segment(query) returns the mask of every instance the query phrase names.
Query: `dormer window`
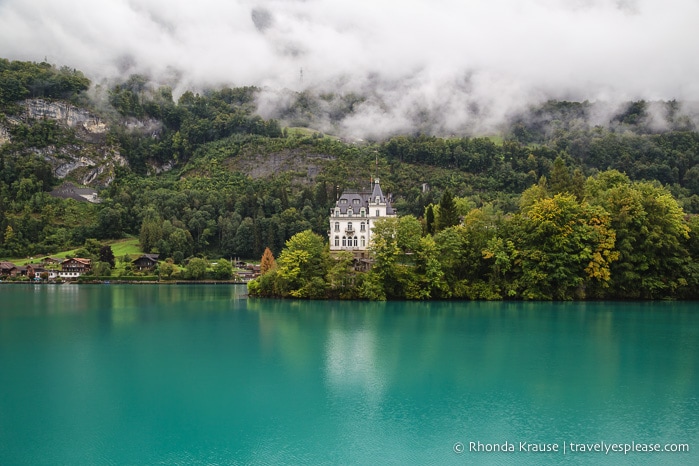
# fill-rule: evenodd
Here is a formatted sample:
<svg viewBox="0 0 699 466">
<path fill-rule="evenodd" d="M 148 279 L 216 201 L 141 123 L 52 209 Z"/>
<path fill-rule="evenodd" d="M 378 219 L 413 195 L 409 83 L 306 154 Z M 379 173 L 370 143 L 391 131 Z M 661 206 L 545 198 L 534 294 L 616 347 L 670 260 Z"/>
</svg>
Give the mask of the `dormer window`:
<svg viewBox="0 0 699 466">
<path fill-rule="evenodd" d="M 340 204 L 344 205 L 347 204 L 347 199 L 343 198 L 339 200 Z"/>
<path fill-rule="evenodd" d="M 366 215 L 366 211 L 364 207 L 363 206 L 360 210 L 360 214 L 362 218 L 363 217 Z"/>
<path fill-rule="evenodd" d="M 335 210 L 335 216 L 338 217 L 340 216 L 340 210 L 341 209 L 337 208 Z"/>
</svg>

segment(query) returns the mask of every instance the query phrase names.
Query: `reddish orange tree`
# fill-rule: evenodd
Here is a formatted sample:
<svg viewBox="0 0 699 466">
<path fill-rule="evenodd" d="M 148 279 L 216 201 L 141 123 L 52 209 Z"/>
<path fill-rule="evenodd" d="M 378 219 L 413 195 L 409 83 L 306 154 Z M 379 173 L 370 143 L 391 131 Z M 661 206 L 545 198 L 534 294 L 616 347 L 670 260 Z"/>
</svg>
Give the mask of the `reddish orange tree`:
<svg viewBox="0 0 699 466">
<path fill-rule="evenodd" d="M 270 270 L 276 268 L 276 263 L 275 259 L 271 250 L 267 247 L 264 251 L 263 255 L 261 259 L 261 263 L 260 268 L 261 274 L 264 274 Z"/>
</svg>

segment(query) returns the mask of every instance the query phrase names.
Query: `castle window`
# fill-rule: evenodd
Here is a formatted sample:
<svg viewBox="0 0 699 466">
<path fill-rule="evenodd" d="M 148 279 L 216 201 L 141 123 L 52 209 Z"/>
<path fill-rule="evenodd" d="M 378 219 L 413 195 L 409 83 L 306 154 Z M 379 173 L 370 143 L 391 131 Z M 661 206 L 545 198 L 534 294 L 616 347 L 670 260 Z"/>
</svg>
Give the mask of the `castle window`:
<svg viewBox="0 0 699 466">
<path fill-rule="evenodd" d="M 360 231 L 364 232 L 365 230 L 365 224 L 366 223 L 362 222 L 360 224 Z"/>
<path fill-rule="evenodd" d="M 361 236 L 361 247 L 365 247 L 366 245 L 365 241 L 365 237 L 363 236 Z"/>
<path fill-rule="evenodd" d="M 376 211 L 376 215 L 374 216 L 379 217 L 380 215 L 380 210 L 377 209 Z"/>
<path fill-rule="evenodd" d="M 358 245 L 358 238 L 355 236 L 354 235 L 353 242 L 354 247 L 357 247 Z"/>
<path fill-rule="evenodd" d="M 334 241 L 334 245 L 337 247 L 339 247 L 340 243 L 339 236 L 335 236 Z"/>
<path fill-rule="evenodd" d="M 339 222 L 335 222 L 335 224 L 334 231 L 339 232 L 340 230 L 340 224 Z"/>
<path fill-rule="evenodd" d="M 342 238 L 342 246 L 345 247 L 347 246 L 347 239 L 344 235 Z"/>
<path fill-rule="evenodd" d="M 353 231 L 353 227 L 352 222 L 348 222 L 347 226 L 347 230 L 349 231 Z"/>
</svg>

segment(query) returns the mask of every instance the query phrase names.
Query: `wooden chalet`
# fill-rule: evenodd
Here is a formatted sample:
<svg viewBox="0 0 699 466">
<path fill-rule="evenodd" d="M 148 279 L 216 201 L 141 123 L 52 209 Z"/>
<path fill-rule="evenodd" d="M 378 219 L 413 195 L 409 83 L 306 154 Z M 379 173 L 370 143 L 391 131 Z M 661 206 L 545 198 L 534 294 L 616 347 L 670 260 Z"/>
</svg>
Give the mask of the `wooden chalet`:
<svg viewBox="0 0 699 466">
<path fill-rule="evenodd" d="M 11 276 L 15 276 L 17 272 L 17 266 L 13 263 L 5 261 L 1 261 L 3 262 L 0 262 L 0 275 Z"/>
<path fill-rule="evenodd" d="M 41 262 L 44 266 L 59 265 L 64 261 L 64 259 L 47 256 L 42 259 Z"/>
<path fill-rule="evenodd" d="M 156 266 L 158 262 L 159 254 L 143 254 L 138 258 L 132 261 L 133 266 L 135 270 L 142 271 L 152 270 Z"/>
<path fill-rule="evenodd" d="M 30 264 L 23 266 L 18 266 L 10 262 L 0 262 L 0 275 L 8 276 L 12 277 L 25 276 L 32 278 L 38 276 L 46 270 L 38 265 L 34 264 Z"/>
<path fill-rule="evenodd" d="M 91 260 L 82 258 L 73 258 L 65 260 L 61 263 L 61 270 L 58 275 L 62 278 L 76 278 L 83 274 L 88 273 L 91 269 Z"/>
</svg>

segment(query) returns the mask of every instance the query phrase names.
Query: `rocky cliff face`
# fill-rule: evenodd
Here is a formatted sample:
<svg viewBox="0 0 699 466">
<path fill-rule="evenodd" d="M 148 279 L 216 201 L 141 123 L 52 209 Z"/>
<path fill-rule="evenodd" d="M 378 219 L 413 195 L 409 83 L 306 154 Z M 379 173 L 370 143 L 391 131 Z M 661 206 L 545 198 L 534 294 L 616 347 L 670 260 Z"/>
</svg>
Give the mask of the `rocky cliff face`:
<svg viewBox="0 0 699 466">
<path fill-rule="evenodd" d="M 109 185 L 114 179 L 116 166 L 127 166 L 127 161 L 119 152 L 118 148 L 108 144 L 106 138 L 108 125 L 98 116 L 85 109 L 79 108 L 66 102 L 32 99 L 20 103 L 24 110 L 21 114 L 5 118 L 0 124 L 0 145 L 11 142 L 10 128 L 14 125 L 23 124 L 32 125 L 35 120 L 48 119 L 57 121 L 60 126 L 72 129 L 77 139 L 76 143 L 61 147 L 50 146 L 28 150 L 42 157 L 52 165 L 56 178 L 72 180 L 83 185 L 96 187 Z"/>
<path fill-rule="evenodd" d="M 30 126 L 39 120 L 46 119 L 55 120 L 62 128 L 70 128 L 75 134 L 76 143 L 61 147 L 52 146 L 30 149 L 26 149 L 41 156 L 53 166 L 55 176 L 60 179 L 72 180 L 83 185 L 96 187 L 109 185 L 114 179 L 116 167 L 129 165 L 127 161 L 119 152 L 118 147 L 109 144 L 106 137 L 109 130 L 109 124 L 98 116 L 86 109 L 77 107 L 67 102 L 38 99 L 29 99 L 20 104 L 23 110 L 20 114 L 0 118 L 0 146 L 11 142 L 11 135 L 9 129 L 16 125 L 25 124 Z M 159 138 L 162 130 L 162 122 L 151 119 L 142 120 L 127 118 L 116 123 L 131 131 L 149 135 L 154 138 Z M 156 174 L 173 169 L 171 163 L 163 165 L 150 165 L 150 172 Z"/>
<path fill-rule="evenodd" d="M 59 148 L 51 146 L 40 149 L 34 149 L 33 151 L 50 163 L 54 170 L 54 174 L 57 178 L 74 180 L 82 185 L 98 187 L 107 186 L 114 180 L 116 166 L 127 166 L 127 160 L 114 148 L 105 145 L 94 147 L 77 144 Z"/>
<path fill-rule="evenodd" d="M 46 118 L 55 120 L 68 127 L 83 131 L 88 134 L 95 135 L 101 135 L 106 134 L 108 128 L 105 122 L 85 109 L 81 109 L 65 102 L 55 101 L 48 101 L 41 99 L 33 99 L 23 102 L 22 106 L 26 109 L 26 117 L 30 119 L 37 119 Z"/>
</svg>

